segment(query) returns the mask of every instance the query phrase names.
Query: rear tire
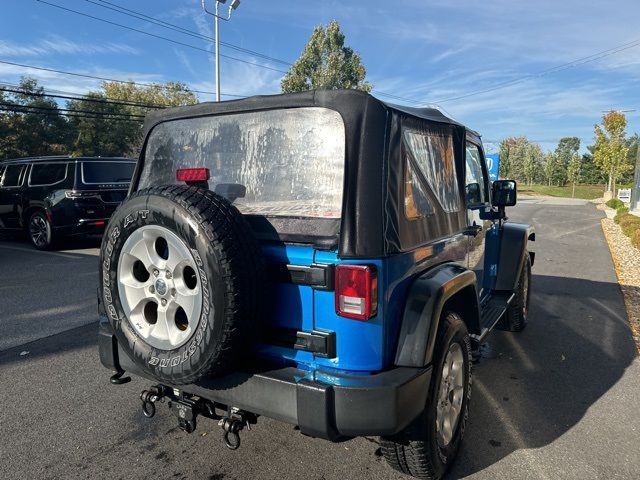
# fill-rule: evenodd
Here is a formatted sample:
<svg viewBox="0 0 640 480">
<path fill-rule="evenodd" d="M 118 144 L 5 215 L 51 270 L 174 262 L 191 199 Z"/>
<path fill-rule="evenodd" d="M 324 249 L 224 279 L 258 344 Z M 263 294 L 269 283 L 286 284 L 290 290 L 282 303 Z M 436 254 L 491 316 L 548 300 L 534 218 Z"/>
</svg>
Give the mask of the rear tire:
<svg viewBox="0 0 640 480">
<path fill-rule="evenodd" d="M 49 250 L 53 248 L 54 244 L 53 230 L 52 226 L 44 211 L 37 211 L 31 215 L 27 227 L 27 231 L 30 241 L 35 248 L 41 250 Z"/>
<path fill-rule="evenodd" d="M 460 316 L 454 312 L 447 312 L 442 315 L 440 332 L 437 344 L 433 374 L 426 406 L 422 413 L 404 430 L 394 436 L 382 438 L 382 454 L 391 467 L 403 473 L 422 479 L 434 480 L 439 479 L 447 472 L 458 452 L 466 426 L 471 388 L 471 351 L 470 338 L 465 324 Z M 452 418 L 450 412 L 457 410 L 454 423 L 445 421 Z M 447 401 L 451 408 L 447 410 Z"/>
<path fill-rule="evenodd" d="M 527 324 L 528 318 L 530 296 L 531 276 L 531 262 L 529 254 L 525 250 L 525 259 L 515 292 L 515 298 L 507 310 L 506 317 L 506 326 L 508 331 L 517 332 L 523 331 Z"/>
</svg>

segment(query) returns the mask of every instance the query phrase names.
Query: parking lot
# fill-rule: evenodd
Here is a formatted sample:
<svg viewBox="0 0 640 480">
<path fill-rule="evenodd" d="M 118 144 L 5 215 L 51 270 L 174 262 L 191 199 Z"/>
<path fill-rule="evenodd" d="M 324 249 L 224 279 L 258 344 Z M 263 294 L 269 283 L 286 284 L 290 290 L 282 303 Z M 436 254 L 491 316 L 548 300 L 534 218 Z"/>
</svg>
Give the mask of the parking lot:
<svg viewBox="0 0 640 480">
<path fill-rule="evenodd" d="M 97 240 L 74 244 L 72 249 L 42 253 L 15 239 L 0 241 L 0 377 L 3 387 L 0 391 L 1 470 L 6 478 L 67 478 L 309 479 L 400 479 L 381 459 L 376 438 L 363 438 L 335 444 L 303 436 L 291 426 L 261 417 L 256 428 L 242 433 L 242 447 L 235 453 L 224 448 L 220 428 L 204 419 L 191 436 L 177 429 L 173 416 L 161 405 L 154 420 L 143 418 L 138 393 L 149 384 L 137 379 L 121 387 L 108 384 L 109 373 L 98 363 L 96 339 Z M 537 229 L 530 325 L 520 334 L 497 332 L 491 336 L 483 359 L 475 366 L 470 421 L 462 450 L 450 478 L 498 479 L 563 478 L 637 478 L 640 474 L 640 422 L 636 403 L 640 386 L 640 366 L 626 319 L 623 301 L 600 225 L 601 214 L 588 202 L 558 202 L 528 199 L 510 212 L 511 220 L 531 222 Z"/>
</svg>

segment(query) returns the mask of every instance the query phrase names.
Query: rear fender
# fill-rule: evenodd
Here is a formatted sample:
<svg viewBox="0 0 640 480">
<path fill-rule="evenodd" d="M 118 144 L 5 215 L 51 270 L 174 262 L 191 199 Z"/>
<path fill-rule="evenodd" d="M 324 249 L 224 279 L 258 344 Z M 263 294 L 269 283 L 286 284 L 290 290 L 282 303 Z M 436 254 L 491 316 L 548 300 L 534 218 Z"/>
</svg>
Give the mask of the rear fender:
<svg viewBox="0 0 640 480">
<path fill-rule="evenodd" d="M 502 233 L 500 243 L 500 248 L 499 259 L 495 289 L 505 291 L 513 291 L 516 287 L 528 248 L 528 241 L 535 241 L 535 231 L 532 226 L 524 224 L 517 224 L 507 223 L 502 226 Z M 534 256 L 531 252 L 530 256 L 532 265 L 534 261 Z"/>
<path fill-rule="evenodd" d="M 428 365 L 432 360 L 441 314 L 448 304 L 454 303 L 466 312 L 457 312 L 462 315 L 469 329 L 473 333 L 477 330 L 479 319 L 479 308 L 475 273 L 462 266 L 452 263 L 445 263 L 430 270 L 418 277 L 410 287 L 402 319 L 395 362 L 396 366 L 421 367 Z"/>
</svg>

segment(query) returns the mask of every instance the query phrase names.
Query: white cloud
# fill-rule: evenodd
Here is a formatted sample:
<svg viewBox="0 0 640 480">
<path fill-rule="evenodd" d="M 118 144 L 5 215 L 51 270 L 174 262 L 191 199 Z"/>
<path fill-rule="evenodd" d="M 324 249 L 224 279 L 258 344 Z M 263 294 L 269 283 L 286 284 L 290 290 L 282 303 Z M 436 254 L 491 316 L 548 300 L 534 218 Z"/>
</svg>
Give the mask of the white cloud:
<svg viewBox="0 0 640 480">
<path fill-rule="evenodd" d="M 58 36 L 50 36 L 49 38 L 28 44 L 18 44 L 2 40 L 0 40 L 0 55 L 7 57 L 24 57 L 47 56 L 55 54 L 62 55 L 84 55 L 107 54 L 123 54 L 136 55 L 141 54 L 139 50 L 127 44 L 108 42 L 100 44 L 92 44 L 75 42 Z"/>
</svg>

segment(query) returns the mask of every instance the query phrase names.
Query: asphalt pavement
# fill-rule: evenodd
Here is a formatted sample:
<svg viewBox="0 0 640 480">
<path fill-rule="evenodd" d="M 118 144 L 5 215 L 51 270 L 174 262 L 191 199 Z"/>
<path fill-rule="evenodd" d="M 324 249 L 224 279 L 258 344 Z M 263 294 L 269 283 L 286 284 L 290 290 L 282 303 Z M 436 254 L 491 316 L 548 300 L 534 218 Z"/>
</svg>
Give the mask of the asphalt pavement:
<svg viewBox="0 0 640 480">
<path fill-rule="evenodd" d="M 152 421 L 142 417 L 138 395 L 149 383 L 136 379 L 123 386 L 111 386 L 97 356 L 95 294 L 98 264 L 96 242 L 76 245 L 70 250 L 43 253 L 34 250 L 24 242 L 0 240 L 0 437 L 0 470 L 4 478 L 74 479 L 85 478 L 286 479 L 402 479 L 381 459 L 376 438 L 362 438 L 335 444 L 303 436 L 291 426 L 262 417 L 250 432 L 242 432 L 242 447 L 234 453 L 223 447 L 221 432 L 215 423 L 203 420 L 190 436 L 177 429 L 173 416 L 163 407 Z M 626 320 L 624 305 L 600 225 L 601 214 L 589 203 L 525 199 L 509 213 L 513 220 L 533 223 L 537 231 L 530 323 L 523 333 L 494 332 L 479 364 L 475 365 L 470 420 L 463 447 L 449 478 L 495 479 L 640 478 L 640 424 L 637 399 L 640 392 L 640 365 Z"/>
</svg>

